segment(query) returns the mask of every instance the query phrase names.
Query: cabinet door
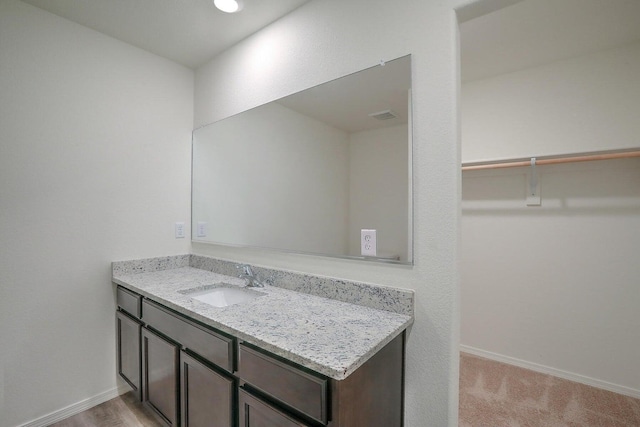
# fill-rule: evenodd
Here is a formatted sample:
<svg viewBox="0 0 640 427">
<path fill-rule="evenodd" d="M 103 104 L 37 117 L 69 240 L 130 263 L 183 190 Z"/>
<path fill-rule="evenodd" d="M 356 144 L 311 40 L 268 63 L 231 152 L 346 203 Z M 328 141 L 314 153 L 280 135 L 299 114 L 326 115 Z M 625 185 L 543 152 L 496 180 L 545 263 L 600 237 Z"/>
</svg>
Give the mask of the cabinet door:
<svg viewBox="0 0 640 427">
<path fill-rule="evenodd" d="M 234 380 L 219 373 L 182 351 L 181 356 L 181 385 L 182 405 L 181 409 L 182 427 L 233 427 L 234 423 L 233 398 Z"/>
<path fill-rule="evenodd" d="M 142 328 L 141 334 L 142 338 L 143 401 L 151 407 L 168 426 L 178 426 L 179 394 L 179 346 L 175 343 L 166 339 L 146 328 Z"/>
<path fill-rule="evenodd" d="M 239 392 L 239 427 L 310 427 L 310 425 L 297 420 L 286 414 L 249 393 L 240 387 Z"/>
<path fill-rule="evenodd" d="M 117 330 L 117 367 L 119 375 L 125 380 L 134 391 L 138 399 L 141 399 L 141 370 L 140 347 L 140 341 L 141 323 L 137 321 L 123 312 L 117 310 L 116 314 Z"/>
</svg>

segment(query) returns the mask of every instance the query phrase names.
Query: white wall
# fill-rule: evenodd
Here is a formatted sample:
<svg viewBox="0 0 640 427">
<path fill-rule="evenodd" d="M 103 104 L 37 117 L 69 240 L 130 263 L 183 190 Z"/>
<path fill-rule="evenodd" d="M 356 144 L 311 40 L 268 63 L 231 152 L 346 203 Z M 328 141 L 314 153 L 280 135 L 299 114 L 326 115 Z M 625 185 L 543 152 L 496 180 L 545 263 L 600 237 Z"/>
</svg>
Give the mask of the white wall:
<svg viewBox="0 0 640 427">
<path fill-rule="evenodd" d="M 468 350 L 631 395 L 640 396 L 640 342 L 637 331 L 640 324 L 640 305 L 638 252 L 640 248 L 640 160 L 627 160 L 538 167 L 543 206 L 527 207 L 525 201 L 527 168 L 501 171 L 467 172 L 463 174 L 462 247 L 462 319 L 461 344 Z M 462 85 L 464 160 L 479 160 L 640 147 L 638 112 L 640 108 L 640 43 Z"/>
<path fill-rule="evenodd" d="M 349 149 L 347 133 L 275 103 L 271 103 L 197 130 L 194 134 L 193 221 L 207 221 L 207 240 L 221 243 L 292 249 L 305 252 L 347 255 L 347 233 L 349 181 Z"/>
<path fill-rule="evenodd" d="M 360 229 L 377 229 L 377 250 L 378 256 L 398 255 L 402 261 L 407 261 L 408 251 L 408 194 L 409 177 L 408 158 L 408 139 L 407 124 L 403 125 L 353 133 L 349 135 L 349 171 L 350 175 L 349 186 L 349 247 L 351 255 L 361 255 Z"/>
<path fill-rule="evenodd" d="M 386 265 L 193 243 L 193 252 L 279 268 L 408 288 L 416 290 L 416 320 L 408 340 L 406 399 L 406 425 L 410 427 L 457 425 L 458 367 L 458 290 L 457 255 L 458 241 L 460 161 L 457 131 L 457 24 L 452 1 L 405 0 L 396 2 L 361 0 L 347 1 L 328 0 L 310 2 L 227 51 L 196 71 L 195 126 L 214 121 L 315 85 L 405 54 L 412 54 L 413 129 L 415 249 L 415 266 Z"/>
<path fill-rule="evenodd" d="M 469 162 L 619 149 L 627 149 L 640 146 L 640 122 L 638 115 L 640 92 L 640 41 L 628 45 L 537 67 L 466 83 L 462 87 L 462 161 Z"/>
<path fill-rule="evenodd" d="M 4 405 L 0 417 L 1 427 L 19 425 L 87 399 L 113 396 L 116 386 L 114 300 L 109 263 L 115 260 L 185 253 L 189 251 L 189 239 L 175 240 L 172 223 L 179 220 L 189 223 L 190 143 L 193 115 L 193 71 L 15 0 L 0 1 L 0 269 L 0 335 L 4 352 Z"/>
</svg>

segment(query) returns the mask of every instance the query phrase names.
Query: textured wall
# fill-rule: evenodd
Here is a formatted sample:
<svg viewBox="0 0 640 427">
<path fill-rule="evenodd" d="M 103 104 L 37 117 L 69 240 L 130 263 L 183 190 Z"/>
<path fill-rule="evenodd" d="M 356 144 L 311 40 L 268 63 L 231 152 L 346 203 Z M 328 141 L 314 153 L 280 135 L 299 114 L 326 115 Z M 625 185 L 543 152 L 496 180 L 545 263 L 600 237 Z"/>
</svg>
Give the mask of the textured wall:
<svg viewBox="0 0 640 427">
<path fill-rule="evenodd" d="M 4 408 L 0 412 L 0 426 L 15 426 L 96 396 L 113 394 L 116 387 L 114 301 L 110 265 L 113 260 L 189 252 L 189 239 L 175 240 L 172 223 L 179 220 L 189 223 L 190 153 L 193 71 L 15 0 L 0 1 L 0 244 L 0 335 L 5 359 L 3 365 Z"/>
</svg>

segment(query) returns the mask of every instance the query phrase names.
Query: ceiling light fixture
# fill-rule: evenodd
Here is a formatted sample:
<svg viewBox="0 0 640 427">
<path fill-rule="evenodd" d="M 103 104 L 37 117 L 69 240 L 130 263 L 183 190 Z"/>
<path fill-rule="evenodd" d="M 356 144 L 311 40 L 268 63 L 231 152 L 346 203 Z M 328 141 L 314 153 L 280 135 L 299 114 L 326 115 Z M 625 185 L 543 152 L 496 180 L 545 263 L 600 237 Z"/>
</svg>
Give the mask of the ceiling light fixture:
<svg viewBox="0 0 640 427">
<path fill-rule="evenodd" d="M 214 5 L 220 10 L 227 13 L 234 13 L 240 11 L 242 8 L 242 0 L 214 0 Z"/>
</svg>

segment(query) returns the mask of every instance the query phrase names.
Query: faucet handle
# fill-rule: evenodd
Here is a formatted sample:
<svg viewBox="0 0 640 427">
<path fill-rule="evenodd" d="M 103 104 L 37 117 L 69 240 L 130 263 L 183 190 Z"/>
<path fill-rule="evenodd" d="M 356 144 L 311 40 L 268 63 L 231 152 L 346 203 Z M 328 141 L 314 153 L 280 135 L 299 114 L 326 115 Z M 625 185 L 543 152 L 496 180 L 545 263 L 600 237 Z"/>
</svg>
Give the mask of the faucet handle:
<svg viewBox="0 0 640 427">
<path fill-rule="evenodd" d="M 238 277 L 244 277 L 249 276 L 249 277 L 253 276 L 253 272 L 250 265 L 246 264 L 240 264 L 236 265 L 237 270 L 238 269 L 243 269 L 243 273 Z"/>
<path fill-rule="evenodd" d="M 242 278 L 246 280 L 246 286 L 251 287 L 264 287 L 265 284 L 272 286 L 275 281 L 275 274 L 273 274 L 268 278 L 263 280 L 258 277 L 253 271 L 249 264 L 237 264 L 236 267 L 238 269 L 243 269 L 243 273 L 237 277 Z"/>
</svg>

